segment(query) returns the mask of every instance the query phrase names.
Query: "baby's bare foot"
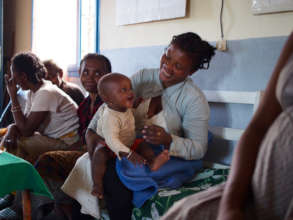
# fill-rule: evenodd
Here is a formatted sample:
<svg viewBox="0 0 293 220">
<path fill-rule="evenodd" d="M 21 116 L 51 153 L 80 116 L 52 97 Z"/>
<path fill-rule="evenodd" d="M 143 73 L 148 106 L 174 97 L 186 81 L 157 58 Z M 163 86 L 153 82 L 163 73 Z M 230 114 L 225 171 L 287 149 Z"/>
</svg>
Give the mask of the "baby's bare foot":
<svg viewBox="0 0 293 220">
<path fill-rule="evenodd" d="M 162 152 L 155 158 L 150 166 L 150 168 L 152 171 L 156 171 L 170 159 L 169 153 L 168 150 L 165 150 Z"/>
<path fill-rule="evenodd" d="M 98 199 L 103 199 L 103 184 L 95 184 L 93 187 L 91 194 L 94 196 L 98 197 Z"/>
</svg>

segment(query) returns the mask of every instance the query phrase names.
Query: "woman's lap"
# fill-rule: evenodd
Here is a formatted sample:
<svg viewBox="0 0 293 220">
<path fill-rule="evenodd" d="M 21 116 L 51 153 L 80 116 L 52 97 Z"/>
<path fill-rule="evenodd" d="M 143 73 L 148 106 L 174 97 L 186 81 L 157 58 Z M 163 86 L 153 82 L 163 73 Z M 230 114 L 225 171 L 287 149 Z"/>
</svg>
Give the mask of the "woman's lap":
<svg viewBox="0 0 293 220">
<path fill-rule="evenodd" d="M 106 204 L 107 208 L 111 220 L 119 220 L 121 219 L 130 220 L 131 218 L 133 206 L 132 203 L 132 192 L 123 185 L 118 176 L 116 170 L 116 159 L 112 159 L 108 161 L 107 166 L 106 172 L 104 176 L 104 196 L 107 206 Z"/>
<path fill-rule="evenodd" d="M 50 138 L 46 136 L 44 136 L 38 133 L 35 133 L 35 134 L 29 137 L 20 137 L 17 141 L 17 148 L 10 151 L 11 153 L 23 158 L 33 163 L 38 159 L 38 157 L 47 152 L 50 151 L 65 150 L 69 148 L 69 145 L 68 145 L 64 142 L 62 140 Z"/>
<path fill-rule="evenodd" d="M 98 218 L 99 216 L 99 212 L 98 201 L 96 197 L 91 194 L 93 184 L 91 172 L 91 164 L 89 154 L 85 153 L 77 160 L 73 168 L 69 174 L 61 188 L 67 195 L 78 201 L 81 205 L 82 209 L 81 209 L 83 213 L 91 215 Z"/>
<path fill-rule="evenodd" d="M 75 165 L 62 187 L 62 190 L 68 195 L 75 199 L 81 204 L 83 213 L 91 215 L 98 218 L 99 216 L 99 206 L 97 198 L 91 194 L 93 183 L 91 173 L 91 167 L 89 155 L 87 153 L 80 157 L 77 161 Z M 116 172 L 115 163 L 115 159 L 108 160 L 106 172 L 104 176 L 104 196 L 109 214 L 111 217 L 111 219 L 131 219 L 132 209 L 132 192 L 125 187 L 121 182 Z"/>
</svg>

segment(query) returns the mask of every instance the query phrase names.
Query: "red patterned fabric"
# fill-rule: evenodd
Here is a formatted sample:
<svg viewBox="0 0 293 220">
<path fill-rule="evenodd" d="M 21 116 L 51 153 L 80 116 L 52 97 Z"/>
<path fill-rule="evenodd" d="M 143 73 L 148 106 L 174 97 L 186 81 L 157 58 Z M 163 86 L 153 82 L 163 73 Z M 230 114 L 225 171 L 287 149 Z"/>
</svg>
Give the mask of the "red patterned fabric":
<svg viewBox="0 0 293 220">
<path fill-rule="evenodd" d="M 143 138 L 136 138 L 132 146 L 131 145 L 131 150 L 134 151 L 136 151 L 139 146 L 144 140 Z"/>
<path fill-rule="evenodd" d="M 98 109 L 103 103 L 103 102 L 99 96 L 97 96 L 97 97 L 94 104 L 94 109 L 91 115 L 90 112 L 91 100 L 89 96 L 88 97 L 84 99 L 84 100 L 79 106 L 77 111 L 79 119 L 79 126 L 80 124 L 79 130 L 79 134 L 81 137 L 84 144 L 85 142 L 85 134 L 88 126 L 92 118 Z"/>
</svg>

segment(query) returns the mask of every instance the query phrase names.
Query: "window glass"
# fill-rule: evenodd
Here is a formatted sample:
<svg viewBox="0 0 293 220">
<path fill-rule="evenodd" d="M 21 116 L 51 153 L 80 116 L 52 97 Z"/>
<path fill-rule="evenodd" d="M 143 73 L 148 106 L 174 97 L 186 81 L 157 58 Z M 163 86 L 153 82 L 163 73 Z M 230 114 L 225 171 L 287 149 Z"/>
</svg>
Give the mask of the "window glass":
<svg viewBox="0 0 293 220">
<path fill-rule="evenodd" d="M 78 55 L 78 17 L 78 0 L 33 0 L 33 27 L 32 50 L 37 55 L 43 60 L 48 59 L 52 59 L 65 70 L 68 65 L 77 64 Z"/>
<path fill-rule="evenodd" d="M 52 59 L 66 71 L 70 67 L 74 67 L 78 65 L 81 57 L 90 52 L 95 52 L 96 48 L 96 0 L 33 0 L 33 24 L 32 51 L 39 56 L 41 60 Z"/>
<path fill-rule="evenodd" d="M 96 0 L 82 0 L 81 3 L 81 37 L 80 41 L 81 47 L 81 58 L 86 54 L 90 52 L 95 52 L 96 50 L 96 8 L 97 8 L 96 4 Z"/>
</svg>

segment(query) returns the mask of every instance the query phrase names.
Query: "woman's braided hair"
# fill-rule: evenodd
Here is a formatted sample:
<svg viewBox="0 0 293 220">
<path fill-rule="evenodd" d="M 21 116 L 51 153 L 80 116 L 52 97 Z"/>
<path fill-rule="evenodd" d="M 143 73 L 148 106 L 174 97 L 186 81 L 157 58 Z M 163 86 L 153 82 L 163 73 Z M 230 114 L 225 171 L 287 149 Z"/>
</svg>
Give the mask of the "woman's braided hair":
<svg viewBox="0 0 293 220">
<path fill-rule="evenodd" d="M 13 68 L 15 68 L 16 71 L 25 73 L 28 79 L 31 83 L 36 84 L 41 81 L 41 80 L 45 75 L 47 70 L 46 69 L 44 65 L 38 57 L 34 54 L 30 52 L 22 52 L 17 54 L 11 59 Z"/>
<path fill-rule="evenodd" d="M 211 58 L 214 56 L 216 48 L 212 46 L 206 41 L 202 40 L 198 35 L 192 32 L 189 32 L 174 36 L 173 37 L 170 44 L 177 46 L 179 49 L 188 54 L 188 55 L 192 60 L 192 67 L 191 69 L 193 73 L 199 69 L 208 69 Z"/>
</svg>

